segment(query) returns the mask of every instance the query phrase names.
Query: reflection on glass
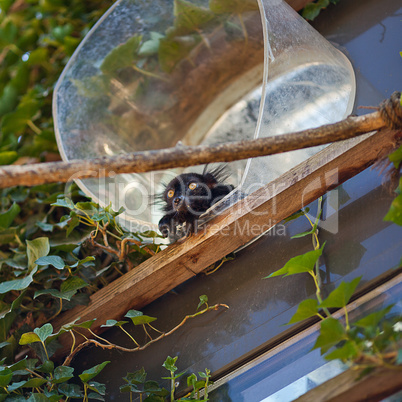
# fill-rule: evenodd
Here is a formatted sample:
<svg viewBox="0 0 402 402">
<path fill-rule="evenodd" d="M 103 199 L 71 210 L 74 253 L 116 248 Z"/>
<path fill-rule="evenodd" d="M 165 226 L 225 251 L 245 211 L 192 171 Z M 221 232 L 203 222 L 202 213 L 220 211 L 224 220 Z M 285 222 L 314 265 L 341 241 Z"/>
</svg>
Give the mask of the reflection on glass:
<svg viewBox="0 0 402 402">
<path fill-rule="evenodd" d="M 210 401 L 253 402 L 289 402 L 347 369 L 349 367 L 337 360 L 328 363 L 318 350 L 311 350 L 315 342 L 317 335 L 317 329 L 309 329 L 303 334 L 292 339 L 271 352 L 259 357 L 244 367 L 217 383 L 216 388 L 209 394 Z M 373 297 L 367 297 L 361 305 L 357 300 L 358 307 L 350 312 L 349 316 L 352 320 L 356 320 L 372 312 L 394 303 L 390 314 L 402 315 L 402 283 L 395 279 L 385 293 L 373 292 Z"/>
</svg>

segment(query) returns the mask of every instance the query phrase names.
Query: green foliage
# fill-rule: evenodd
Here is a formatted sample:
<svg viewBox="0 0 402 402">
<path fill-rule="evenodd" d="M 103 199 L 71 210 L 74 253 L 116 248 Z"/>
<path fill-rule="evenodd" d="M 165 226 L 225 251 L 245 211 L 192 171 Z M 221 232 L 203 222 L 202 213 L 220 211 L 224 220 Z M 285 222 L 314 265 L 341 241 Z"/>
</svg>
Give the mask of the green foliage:
<svg viewBox="0 0 402 402">
<path fill-rule="evenodd" d="M 340 359 L 345 362 L 352 363 L 367 370 L 380 366 L 394 367 L 402 364 L 402 354 L 400 346 L 402 339 L 402 315 L 390 316 L 392 305 L 370 314 L 353 323 L 349 322 L 347 306 L 361 279 L 359 276 L 350 282 L 342 281 L 324 300 L 321 295 L 321 286 L 319 274 L 319 258 L 322 254 L 325 242 L 320 248 L 317 229 L 321 213 L 321 199 L 318 203 L 317 217 L 314 223 L 308 218 L 306 210 L 301 210 L 290 217 L 287 221 L 306 215 L 312 229 L 292 237 L 297 238 L 311 235 L 314 249 L 302 255 L 294 257 L 287 262 L 284 267 L 274 272 L 266 278 L 282 275 L 286 276 L 306 272 L 311 275 L 316 286 L 316 299 L 306 299 L 299 304 L 296 312 L 290 320 L 288 324 L 296 323 L 314 317 L 321 319 L 319 333 L 313 348 L 320 350 L 327 360 Z M 402 206 L 398 194 L 385 219 L 401 225 Z M 390 159 L 394 164 L 395 168 L 399 169 L 402 155 L 399 149 L 390 155 Z M 329 309 L 344 309 L 344 322 L 335 318 Z M 401 186 L 402 180 L 400 180 L 397 192 L 401 195 Z"/>
<path fill-rule="evenodd" d="M 307 4 L 301 12 L 302 16 L 308 20 L 313 20 L 318 16 L 322 9 L 326 8 L 327 7 L 332 3 L 332 4 L 336 4 L 340 1 L 338 0 L 315 0 L 314 2 Z"/>
<path fill-rule="evenodd" d="M 0 121 L 0 164 L 11 164 L 19 158 L 27 156 L 44 161 L 50 153 L 58 153 L 54 136 L 51 110 L 52 94 L 55 83 L 73 52 L 88 30 L 113 2 L 105 0 L 92 0 L 84 2 L 76 0 L 69 1 L 65 0 L 32 0 L 18 2 L 4 1 L 0 2 Z"/>
<path fill-rule="evenodd" d="M 68 333 L 75 339 L 74 333 L 83 335 L 83 329 L 92 334 L 91 327 L 96 320 L 91 320 L 80 323 L 73 322 L 62 326 L 58 333 L 53 333 L 53 327 L 49 322 L 29 332 L 22 333 L 18 344 L 31 347 L 41 359 L 23 359 L 16 363 L 8 365 L 3 362 L 0 367 L 0 399 L 11 393 L 15 394 L 23 400 L 37 400 L 39 394 L 44 401 L 58 401 L 70 398 L 81 398 L 84 402 L 90 399 L 103 400 L 106 393 L 106 385 L 93 380 L 111 361 L 104 361 L 76 375 L 73 368 L 68 366 L 74 355 L 82 348 L 76 345 L 72 347 L 70 354 L 62 365 L 56 365 L 51 359 L 57 339 L 60 335 Z M 136 352 L 174 332 L 179 328 L 189 319 L 216 309 L 221 305 L 208 306 L 192 315 L 186 316 L 182 322 L 167 333 L 163 333 L 149 324 L 157 319 L 145 315 L 141 311 L 131 310 L 126 313 L 136 325 L 141 324 L 149 341 L 141 347 L 127 330 L 122 327 L 129 321 L 107 320 L 105 327 L 115 326 L 119 328 L 134 341 L 136 346 L 131 349 L 114 344 L 98 336 L 93 340 L 87 340 L 83 346 L 94 343 L 102 347 L 106 347 L 129 352 Z M 145 401 L 165 401 L 170 392 L 159 386 L 157 382 L 146 380 L 146 373 L 143 369 L 133 373 L 128 373 L 124 380 L 126 384 L 121 387 L 121 391 L 146 397 Z M 210 371 L 206 369 L 204 373 L 198 373 L 200 380 L 193 374 L 187 382 L 192 384 L 192 390 L 188 396 L 179 400 L 199 400 L 199 393 L 202 388 L 205 396 L 203 400 L 207 400 L 208 387 L 211 383 L 210 378 Z M 176 374 L 176 358 L 168 357 L 163 366 L 169 371 L 170 375 L 167 379 L 171 380 L 172 389 L 170 393 L 172 402 L 174 399 L 175 381 L 185 373 Z M 153 331 L 158 332 L 158 337 L 154 338 L 149 334 Z M 42 350 L 35 347 L 39 343 Z M 199 298 L 205 300 L 206 295 Z M 6 346 L 6 341 L 0 348 Z"/>
<path fill-rule="evenodd" d="M 272 273 L 264 279 L 282 275 L 287 276 L 295 274 L 309 272 L 313 271 L 317 262 L 319 258 L 322 254 L 325 243 L 320 248 L 292 258 L 286 263 L 284 267 Z"/>
</svg>

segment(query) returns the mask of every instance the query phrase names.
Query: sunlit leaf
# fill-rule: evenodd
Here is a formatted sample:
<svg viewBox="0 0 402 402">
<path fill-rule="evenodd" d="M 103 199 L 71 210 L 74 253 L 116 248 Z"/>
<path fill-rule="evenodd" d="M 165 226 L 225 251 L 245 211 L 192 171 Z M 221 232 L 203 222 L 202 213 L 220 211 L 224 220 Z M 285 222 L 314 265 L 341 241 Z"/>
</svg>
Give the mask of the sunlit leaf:
<svg viewBox="0 0 402 402">
<path fill-rule="evenodd" d="M 156 320 L 156 318 L 145 315 L 144 316 L 142 312 L 135 310 L 131 310 L 126 313 L 125 317 L 130 318 L 132 321 L 134 325 L 139 325 L 146 324 L 152 322 Z"/>
<path fill-rule="evenodd" d="M 353 294 L 361 279 L 361 276 L 356 278 L 350 282 L 346 282 L 342 281 L 338 287 L 332 291 L 326 299 L 321 303 L 319 307 L 324 308 L 322 307 L 331 308 L 340 308 L 345 307 L 348 303 Z"/>
<path fill-rule="evenodd" d="M 200 296 L 199 297 L 200 301 L 197 307 L 197 310 L 202 306 L 205 304 L 207 305 L 208 301 L 208 296 L 206 295 L 202 295 Z"/>
<path fill-rule="evenodd" d="M 325 243 L 324 243 L 321 248 L 307 252 L 307 253 L 292 258 L 286 263 L 284 267 L 272 273 L 268 276 L 263 279 L 265 279 L 282 275 L 286 276 L 301 273 L 308 272 L 314 270 L 315 265 L 319 258 L 322 254 Z"/>
<path fill-rule="evenodd" d="M 306 299 L 299 304 L 296 312 L 288 323 L 288 324 L 292 324 L 306 319 L 317 315 L 318 311 L 318 303 L 316 299 Z"/>
<path fill-rule="evenodd" d="M 321 348 L 321 354 L 326 353 L 331 347 L 336 345 L 342 340 L 346 339 L 346 334 L 345 329 L 340 322 L 336 318 L 329 317 L 321 322 L 320 333 L 312 349 Z"/>
<path fill-rule="evenodd" d="M 173 358 L 169 356 L 168 356 L 165 361 L 162 365 L 165 368 L 169 371 L 174 372 L 178 369 L 177 368 L 175 365 L 176 362 L 178 358 L 177 356 Z"/>
<path fill-rule="evenodd" d="M 384 221 L 390 221 L 402 226 L 402 194 L 399 194 L 392 202 L 392 203 L 389 210 L 384 218 Z"/>
<path fill-rule="evenodd" d="M 50 251 L 49 240 L 47 237 L 40 237 L 33 240 L 26 240 L 27 246 L 28 267 L 30 271 L 37 267 L 35 261 L 44 256 L 48 255 L 49 251 Z"/>
<path fill-rule="evenodd" d="M 399 147 L 399 148 L 390 154 L 388 156 L 389 160 L 393 163 L 395 168 L 398 169 L 398 168 L 402 161 L 402 146 Z"/>
<path fill-rule="evenodd" d="M 34 329 L 34 333 L 39 337 L 42 342 L 43 342 L 52 334 L 53 330 L 53 328 L 51 324 L 49 323 L 47 323 L 42 326 L 42 327 Z"/>
<path fill-rule="evenodd" d="M 109 320 L 107 320 L 105 324 L 101 325 L 101 327 L 111 327 L 115 326 L 119 327 L 129 322 L 127 321 L 118 321 L 111 319 Z"/>
<path fill-rule="evenodd" d="M 354 343 L 350 341 L 346 341 L 342 346 L 336 349 L 325 356 L 326 361 L 327 360 L 331 360 L 340 359 L 344 361 L 350 360 L 356 357 L 358 353 L 358 351 Z"/>
</svg>

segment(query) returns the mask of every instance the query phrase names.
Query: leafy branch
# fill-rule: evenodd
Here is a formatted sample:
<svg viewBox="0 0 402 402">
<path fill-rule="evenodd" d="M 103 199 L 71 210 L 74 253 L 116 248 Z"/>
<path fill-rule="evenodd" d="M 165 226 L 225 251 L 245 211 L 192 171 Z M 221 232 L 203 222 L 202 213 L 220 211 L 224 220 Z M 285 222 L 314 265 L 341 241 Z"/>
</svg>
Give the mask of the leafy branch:
<svg viewBox="0 0 402 402">
<path fill-rule="evenodd" d="M 311 235 L 314 250 L 292 258 L 286 263 L 284 267 L 270 274 L 265 279 L 282 275 L 286 276 L 303 273 L 308 273 L 313 279 L 316 289 L 316 299 L 306 299 L 299 304 L 296 312 L 287 324 L 296 323 L 312 317 L 317 317 L 321 320 L 320 331 L 313 349 L 319 348 L 327 360 L 340 359 L 368 372 L 375 367 L 380 366 L 402 371 L 402 315 L 389 316 L 392 306 L 388 306 L 380 310 L 370 314 L 353 323 L 349 321 L 347 306 L 360 281 L 361 277 L 356 278 L 350 282 L 342 281 L 324 300 L 322 297 L 319 267 L 319 259 L 322 255 L 325 243 L 321 247 L 318 234 L 318 226 L 322 211 L 322 198 L 318 202 L 317 214 L 314 223 L 307 214 L 309 210 L 302 210 L 287 219 L 289 220 L 304 216 L 308 219 L 312 229 L 292 237 L 297 238 Z M 402 204 L 399 200 L 402 188 L 402 179 L 400 179 L 397 191 L 397 195 L 384 219 L 402 226 Z M 402 146 L 388 157 L 393 164 L 395 169 L 400 170 L 402 161 Z M 334 309 L 343 309 L 344 315 L 344 323 L 333 316 Z"/>
<path fill-rule="evenodd" d="M 93 380 L 104 368 L 110 361 L 105 361 L 85 371 L 78 375 L 82 385 L 68 382 L 74 378 L 74 368 L 69 366 L 73 357 L 83 348 L 91 344 L 107 349 L 115 349 L 126 352 L 135 352 L 143 350 L 154 343 L 178 330 L 189 320 L 221 307 L 228 308 L 226 304 L 216 304 L 209 307 L 207 296 L 201 295 L 196 313 L 185 316 L 179 324 L 167 332 L 158 331 L 151 323 L 157 319 L 146 315 L 139 311 L 133 310 L 128 311 L 126 315 L 136 327 L 142 327 L 145 333 L 151 339 L 141 346 L 127 330 L 122 327 L 129 321 L 108 320 L 104 327 L 119 327 L 134 343 L 136 347 L 128 348 L 113 344 L 107 340 L 92 332 L 91 327 L 96 319 L 78 323 L 74 322 L 63 326 L 57 333 L 53 333 L 53 327 L 49 322 L 29 332 L 23 333 L 18 341 L 20 345 L 29 345 L 40 359 L 41 363 L 36 359 L 23 359 L 16 363 L 9 365 L 2 364 L 0 371 L 0 401 L 4 400 L 11 394 L 22 396 L 30 395 L 31 398 L 40 398 L 36 395 L 42 395 L 49 401 L 67 400 L 71 398 L 82 398 L 84 402 L 93 399 L 103 400 L 106 390 L 105 385 Z M 156 382 L 145 382 L 146 374 L 143 369 L 141 371 L 127 375 L 124 379 L 128 384 L 121 387 L 121 392 L 130 392 L 130 398 L 133 392 L 150 394 L 164 398 L 167 394 L 165 390 L 161 389 Z M 75 341 L 75 334 L 82 336 L 87 340 L 83 343 L 76 347 L 74 342 L 70 353 L 62 365 L 56 367 L 50 359 L 55 347 L 57 338 L 66 333 L 71 335 Z M 179 400 L 199 400 L 199 394 L 201 387 L 204 391 L 204 400 L 207 400 L 208 393 L 207 389 L 210 384 L 210 371 L 206 369 L 205 373 L 198 373 L 203 380 L 199 381 L 195 374 L 190 375 L 187 381 L 189 386 L 193 386 L 193 391 L 185 398 Z M 174 402 L 175 380 L 184 373 L 174 374 L 177 369 L 174 365 L 177 359 L 168 357 L 163 366 L 169 370 L 171 383 L 171 400 Z M 96 339 L 88 339 L 83 331 L 88 331 Z M 149 331 L 159 332 L 159 336 L 152 338 Z M 141 384 L 145 385 L 141 391 L 137 386 Z M 35 345 L 40 344 L 39 350 Z"/>
</svg>

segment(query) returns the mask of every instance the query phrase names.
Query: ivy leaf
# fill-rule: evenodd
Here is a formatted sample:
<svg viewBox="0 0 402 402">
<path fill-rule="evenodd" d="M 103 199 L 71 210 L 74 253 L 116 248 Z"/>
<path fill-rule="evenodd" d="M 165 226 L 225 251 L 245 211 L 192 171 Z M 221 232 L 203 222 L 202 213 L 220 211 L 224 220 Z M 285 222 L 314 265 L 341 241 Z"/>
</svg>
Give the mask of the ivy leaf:
<svg viewBox="0 0 402 402">
<path fill-rule="evenodd" d="M 398 169 L 400 164 L 402 161 L 402 146 L 400 147 L 389 155 L 388 156 L 389 160 L 394 164 L 395 169 Z M 401 98 L 402 100 L 402 97 Z"/>
<path fill-rule="evenodd" d="M 402 226 L 402 194 L 399 194 L 392 202 L 392 203 L 389 210 L 383 220 L 386 221 L 390 221 L 395 223 L 400 226 Z"/>
<path fill-rule="evenodd" d="M 0 294 L 2 294 L 7 293 L 13 290 L 21 290 L 25 289 L 31 284 L 33 280 L 33 276 L 36 272 L 38 268 L 34 268 L 29 275 L 21 279 L 17 279 L 4 282 L 0 283 Z"/>
<path fill-rule="evenodd" d="M 325 353 L 333 346 L 337 345 L 342 340 L 346 339 L 346 333 L 344 328 L 340 322 L 336 319 L 329 317 L 321 322 L 320 333 L 313 348 L 314 349 L 321 348 L 321 354 Z"/>
<path fill-rule="evenodd" d="M 147 376 L 147 372 L 146 374 L 145 370 L 143 366 L 142 368 L 132 373 L 127 373 L 126 377 L 123 377 L 123 380 L 130 384 L 137 385 L 143 384 L 145 381 Z"/>
<path fill-rule="evenodd" d="M 166 38 L 160 39 L 159 49 L 158 54 L 159 63 L 162 70 L 169 73 L 172 72 L 176 65 L 181 61 L 186 58 L 194 47 L 199 43 L 200 39 L 199 37 L 191 36 L 179 36 L 181 37 L 170 38 Z"/>
<path fill-rule="evenodd" d="M 5 212 L 1 214 L 0 215 L 0 230 L 8 229 L 15 218 L 20 213 L 21 209 L 18 204 L 14 203 L 13 203 L 11 207 Z"/>
<path fill-rule="evenodd" d="M 63 383 L 58 386 L 58 391 L 69 398 L 81 398 L 82 396 L 81 390 L 78 384 L 71 384 Z"/>
<path fill-rule="evenodd" d="M 315 265 L 319 258 L 322 254 L 325 243 L 324 243 L 321 248 L 307 252 L 307 253 L 292 258 L 286 263 L 284 267 L 272 273 L 268 276 L 263 279 L 265 279 L 282 275 L 288 276 L 290 275 L 307 272 L 314 270 Z"/>
<path fill-rule="evenodd" d="M 318 307 L 324 308 L 322 307 L 331 308 L 340 308 L 345 307 L 348 303 L 354 292 L 361 279 L 361 276 L 356 278 L 350 282 L 346 282 L 342 281 L 338 287 L 332 291 L 329 295 Z"/>
<path fill-rule="evenodd" d="M 352 324 L 355 326 L 366 328 L 368 328 L 373 327 L 373 328 L 377 327 L 383 318 L 387 315 L 394 305 L 392 304 L 381 310 L 370 314 L 355 322 Z"/>
<path fill-rule="evenodd" d="M 127 321 L 118 321 L 111 319 L 109 320 L 107 320 L 105 324 L 101 325 L 101 327 L 113 327 L 115 326 L 120 327 L 125 324 L 129 322 Z"/>
<path fill-rule="evenodd" d="M 105 385 L 95 381 L 90 381 L 92 382 L 88 383 L 88 388 L 96 392 L 101 395 L 105 395 L 106 391 L 106 387 Z"/>
<path fill-rule="evenodd" d="M 58 206 L 70 209 L 71 210 L 75 209 L 74 208 L 74 204 L 71 199 L 70 199 L 66 197 L 64 198 L 58 198 L 56 202 L 51 204 L 51 206 Z"/>
<path fill-rule="evenodd" d="M 142 35 L 136 35 L 131 38 L 125 43 L 118 46 L 111 51 L 104 59 L 99 69 L 105 74 L 113 74 L 116 70 L 131 66 L 137 58 L 137 53 L 140 47 L 142 39 Z"/>
<path fill-rule="evenodd" d="M 205 304 L 206 305 L 208 305 L 208 296 L 206 295 L 202 295 L 200 296 L 199 297 L 200 301 L 197 307 L 197 310 L 202 306 Z"/>
<path fill-rule="evenodd" d="M 178 358 L 178 356 L 177 356 L 173 358 L 169 356 L 168 356 L 165 361 L 162 365 L 165 368 L 169 371 L 173 372 L 177 371 L 177 366 L 176 368 L 175 364 Z"/>
<path fill-rule="evenodd" d="M 286 223 L 296 219 L 307 214 L 309 212 L 309 208 L 308 207 L 303 210 L 300 210 L 291 215 L 285 219 L 284 220 L 283 222 Z"/>
<path fill-rule="evenodd" d="M 87 383 L 93 378 L 100 373 L 107 364 L 111 362 L 110 361 L 106 361 L 93 367 L 89 369 L 82 372 L 83 373 L 79 375 L 80 379 L 85 383 Z"/>
<path fill-rule="evenodd" d="M 321 9 L 326 7 L 330 4 L 330 0 L 318 0 L 317 2 L 308 4 L 303 8 L 302 15 L 305 19 L 310 20 L 314 20 L 319 14 L 321 10 Z"/>
<path fill-rule="evenodd" d="M 160 39 L 164 38 L 164 35 L 161 34 L 157 32 L 152 32 L 150 33 L 151 39 L 149 40 L 144 42 L 141 46 L 138 52 L 138 55 L 142 57 L 148 57 L 153 55 L 158 54 L 159 49 Z"/>
<path fill-rule="evenodd" d="M 179 36 L 186 35 L 198 31 L 205 26 L 215 19 L 215 14 L 211 10 L 201 7 L 197 6 L 190 2 L 183 0 L 174 0 L 174 14 L 175 18 L 174 25 L 174 35 Z"/>
<path fill-rule="evenodd" d="M 67 381 L 73 377 L 74 368 L 73 367 L 63 366 L 59 366 L 55 368 L 54 373 L 54 377 L 52 381 L 51 380 L 52 384 L 57 384 L 62 383 Z"/>
<path fill-rule="evenodd" d="M 72 297 L 76 294 L 76 291 L 66 292 L 60 292 L 59 290 L 55 289 L 43 289 L 36 291 L 34 295 L 34 299 L 40 296 L 45 294 L 49 294 L 54 297 L 60 299 L 62 299 L 70 301 Z"/>
<path fill-rule="evenodd" d="M 67 332 L 74 328 L 83 328 L 87 329 L 91 328 L 92 324 L 96 321 L 96 319 L 88 320 L 78 324 L 74 323 L 80 319 L 78 317 L 78 319 L 71 323 L 66 324 L 62 326 L 59 332 L 59 334 L 62 333 L 61 331 Z"/>
<path fill-rule="evenodd" d="M 79 80 L 77 79 L 70 78 L 71 81 L 77 89 L 78 96 L 89 98 L 98 98 L 107 94 L 108 88 L 108 81 L 106 75 L 95 75 L 97 76 L 85 77 Z"/>
<path fill-rule="evenodd" d="M 11 380 L 13 375 L 13 371 L 11 369 L 7 368 L 6 368 L 0 371 L 0 387 L 5 387 L 9 384 Z"/>
<path fill-rule="evenodd" d="M 125 317 L 130 318 L 132 321 L 134 325 L 141 325 L 149 323 L 154 321 L 158 318 L 148 316 L 143 314 L 142 312 L 135 310 L 130 310 L 126 313 Z"/>
<path fill-rule="evenodd" d="M 50 360 L 46 360 L 42 365 L 36 368 L 37 371 L 45 373 L 53 373 L 54 369 L 54 362 Z"/>
<path fill-rule="evenodd" d="M 48 255 L 35 260 L 35 264 L 42 266 L 49 265 L 51 265 L 57 269 L 61 270 L 64 269 L 65 265 L 66 265 L 61 257 L 52 255 Z"/>
<path fill-rule="evenodd" d="M 356 346 L 350 341 L 346 341 L 343 345 L 325 356 L 326 361 L 327 360 L 333 360 L 340 359 L 343 361 L 347 361 L 352 359 L 357 356 L 358 351 L 357 350 Z"/>
<path fill-rule="evenodd" d="M 230 13 L 240 14 L 248 11 L 253 11 L 259 9 L 257 1 L 253 0 L 209 0 L 209 7 L 215 14 Z"/>
<path fill-rule="evenodd" d="M 38 266 L 34 262 L 44 256 L 48 255 L 49 251 L 50 251 L 49 240 L 47 237 L 40 237 L 33 240 L 26 240 L 27 246 L 28 267 L 29 271 L 31 271 Z"/>
<path fill-rule="evenodd" d="M 3 118 L 1 126 L 3 134 L 15 134 L 20 132 L 24 130 L 29 121 L 32 120 L 35 115 L 39 109 L 39 104 L 36 100 L 30 99 L 30 100 L 23 102 L 19 104 L 17 109 L 13 112 L 6 114 Z"/>
<path fill-rule="evenodd" d="M 37 342 L 41 342 L 40 338 L 39 337 L 36 333 L 33 332 L 23 333 L 22 335 L 19 342 L 20 345 L 25 345 Z"/>
<path fill-rule="evenodd" d="M 287 325 L 302 321 L 306 319 L 314 316 L 318 314 L 318 303 L 316 299 L 306 299 L 299 304 L 296 312 L 291 319 L 287 324 Z"/>
<path fill-rule="evenodd" d="M 14 383 L 13 383 L 8 387 L 8 391 L 11 392 L 23 387 L 24 388 L 37 388 L 41 386 L 47 382 L 47 380 L 46 379 L 38 378 L 31 378 L 31 379 Z"/>
<path fill-rule="evenodd" d="M 72 276 L 63 282 L 60 288 L 61 292 L 70 292 L 74 291 L 75 292 L 80 289 L 85 287 L 88 286 L 87 282 L 86 282 L 81 278 L 77 276 Z"/>
<path fill-rule="evenodd" d="M 48 337 L 52 334 L 53 330 L 53 328 L 51 324 L 49 323 L 47 323 L 42 326 L 42 327 L 34 329 L 34 333 L 38 336 L 41 342 L 45 342 Z"/>
</svg>

